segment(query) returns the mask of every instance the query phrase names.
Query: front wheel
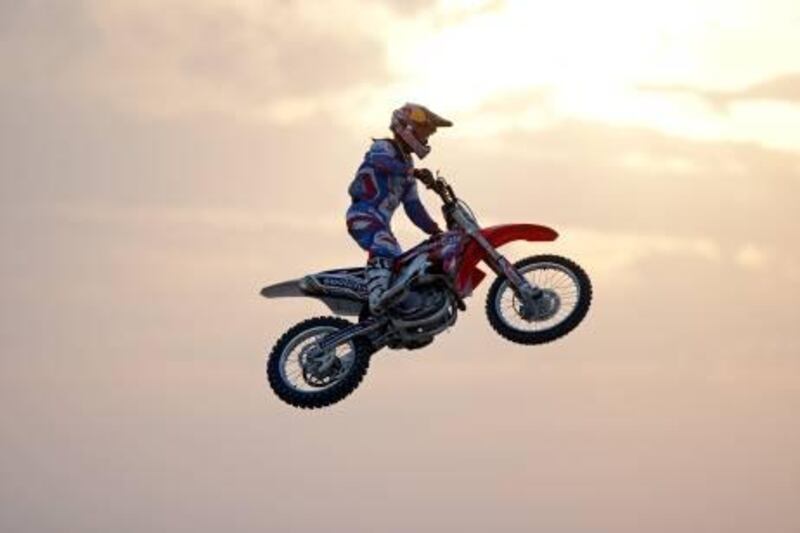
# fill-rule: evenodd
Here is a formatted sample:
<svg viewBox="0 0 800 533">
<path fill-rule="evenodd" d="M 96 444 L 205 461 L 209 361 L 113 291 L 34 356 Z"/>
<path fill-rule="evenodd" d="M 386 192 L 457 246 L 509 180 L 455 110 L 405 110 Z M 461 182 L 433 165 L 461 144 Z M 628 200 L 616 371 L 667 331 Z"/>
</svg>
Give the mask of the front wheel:
<svg viewBox="0 0 800 533">
<path fill-rule="evenodd" d="M 534 312 L 523 312 L 522 301 L 518 298 L 508 280 L 499 276 L 492 285 L 487 296 L 486 311 L 490 324 L 503 337 L 516 343 L 530 345 L 547 343 L 562 337 L 574 329 L 585 317 L 590 306 L 592 295 L 592 289 L 589 277 L 581 267 L 572 261 L 563 257 L 554 255 L 536 255 L 516 262 L 513 267 L 532 284 L 542 289 L 542 296 L 536 303 Z"/>
<path fill-rule="evenodd" d="M 367 372 L 372 351 L 369 341 L 358 336 L 326 352 L 319 349 L 319 342 L 330 334 L 352 325 L 346 320 L 335 317 L 317 317 L 300 322 L 285 333 L 274 346 L 268 358 L 266 371 L 269 384 L 277 396 L 290 405 L 302 408 L 320 408 L 338 402 L 355 390 Z"/>
</svg>

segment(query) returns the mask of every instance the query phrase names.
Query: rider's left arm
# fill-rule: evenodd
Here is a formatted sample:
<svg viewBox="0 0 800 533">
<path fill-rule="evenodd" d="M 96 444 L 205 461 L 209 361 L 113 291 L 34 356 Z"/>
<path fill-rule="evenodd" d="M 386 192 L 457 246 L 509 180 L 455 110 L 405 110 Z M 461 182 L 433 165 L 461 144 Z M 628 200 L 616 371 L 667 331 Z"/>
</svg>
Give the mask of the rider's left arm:
<svg viewBox="0 0 800 533">
<path fill-rule="evenodd" d="M 417 189 L 416 182 L 411 182 L 403 197 L 403 203 L 404 209 L 407 215 L 415 225 L 428 234 L 432 235 L 441 231 L 439 226 L 430 216 L 420 200 Z"/>
</svg>

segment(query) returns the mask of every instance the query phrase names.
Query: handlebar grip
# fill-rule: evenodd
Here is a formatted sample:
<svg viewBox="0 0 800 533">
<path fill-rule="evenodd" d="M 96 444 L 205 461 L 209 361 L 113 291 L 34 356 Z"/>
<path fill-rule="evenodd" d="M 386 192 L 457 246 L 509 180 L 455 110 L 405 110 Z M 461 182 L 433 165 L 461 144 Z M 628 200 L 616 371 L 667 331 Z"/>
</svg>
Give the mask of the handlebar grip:
<svg viewBox="0 0 800 533">
<path fill-rule="evenodd" d="M 431 188 L 436 179 L 432 173 L 427 169 L 413 169 L 413 176 L 419 180 L 429 188 Z"/>
<path fill-rule="evenodd" d="M 433 190 L 441 199 L 446 205 L 455 201 L 455 194 L 452 188 L 443 177 L 438 176 L 434 177 L 429 171 L 422 171 L 425 169 L 420 169 L 419 171 L 415 171 L 414 177 L 420 181 L 429 189 Z"/>
</svg>

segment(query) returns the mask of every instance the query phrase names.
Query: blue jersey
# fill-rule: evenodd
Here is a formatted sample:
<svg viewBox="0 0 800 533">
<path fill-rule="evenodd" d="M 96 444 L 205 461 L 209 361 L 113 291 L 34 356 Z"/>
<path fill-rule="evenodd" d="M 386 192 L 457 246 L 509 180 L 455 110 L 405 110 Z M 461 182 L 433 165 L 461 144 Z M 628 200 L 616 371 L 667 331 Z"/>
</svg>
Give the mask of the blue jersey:
<svg viewBox="0 0 800 533">
<path fill-rule="evenodd" d="M 429 215 L 419 199 L 416 180 L 413 176 L 413 162 L 410 155 L 398 149 L 394 142 L 387 138 L 374 141 L 357 171 L 355 178 L 348 189 L 353 202 L 349 212 L 367 212 L 377 215 L 388 230 L 395 210 L 402 203 L 406 213 L 414 224 L 422 230 L 429 234 L 438 230 L 438 225 Z"/>
</svg>

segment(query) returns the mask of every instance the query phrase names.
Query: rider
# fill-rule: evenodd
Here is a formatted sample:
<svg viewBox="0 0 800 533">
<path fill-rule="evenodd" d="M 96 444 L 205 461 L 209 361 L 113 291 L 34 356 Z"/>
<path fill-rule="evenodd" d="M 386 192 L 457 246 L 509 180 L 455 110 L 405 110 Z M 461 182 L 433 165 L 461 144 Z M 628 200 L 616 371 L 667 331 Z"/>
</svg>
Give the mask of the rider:
<svg viewBox="0 0 800 533">
<path fill-rule="evenodd" d="M 415 225 L 430 235 L 441 233 L 440 227 L 429 215 L 419 199 L 415 177 L 431 178 L 430 170 L 424 169 L 414 169 L 411 153 L 422 159 L 431 151 L 427 139 L 440 127 L 450 127 L 452 123 L 418 104 L 408 103 L 393 112 L 390 125 L 393 135 L 392 139 L 375 139 L 358 170 L 349 188 L 352 203 L 346 214 L 348 232 L 369 255 L 366 272 L 369 295 L 369 306 L 374 315 L 382 312 L 380 299 L 389 286 L 394 259 L 401 254 L 401 249 L 391 230 L 390 221 L 395 210 L 401 202 L 406 213 Z"/>
</svg>

